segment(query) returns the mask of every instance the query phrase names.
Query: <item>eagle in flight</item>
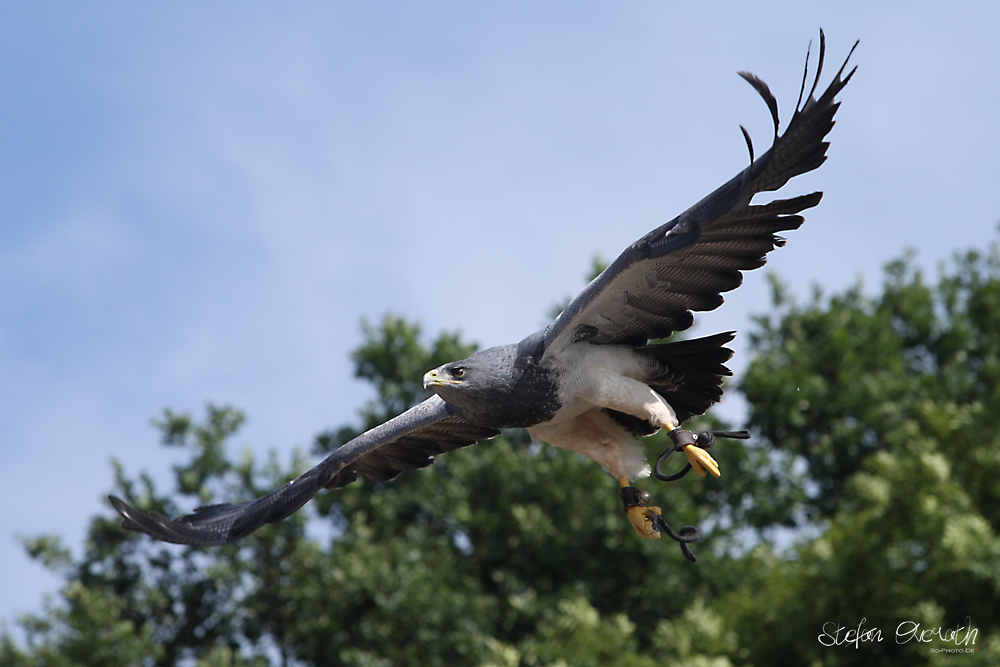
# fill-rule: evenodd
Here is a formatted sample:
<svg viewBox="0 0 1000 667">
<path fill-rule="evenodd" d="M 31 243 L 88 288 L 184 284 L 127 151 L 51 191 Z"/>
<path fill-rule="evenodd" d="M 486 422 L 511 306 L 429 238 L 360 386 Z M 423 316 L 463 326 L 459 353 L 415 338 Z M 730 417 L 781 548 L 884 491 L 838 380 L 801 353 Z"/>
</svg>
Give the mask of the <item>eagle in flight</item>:
<svg viewBox="0 0 1000 667">
<path fill-rule="evenodd" d="M 435 456 L 497 436 L 504 428 L 526 428 L 533 440 L 580 452 L 606 469 L 634 501 L 625 503 L 627 517 L 641 538 L 660 538 L 656 520 L 661 510 L 649 505 L 649 494 L 635 492 L 629 481 L 650 475 L 650 466 L 635 439 L 666 428 L 698 474 L 720 475 L 716 462 L 680 425 L 691 416 L 702 414 L 722 397 L 722 376 L 732 374 L 724 365 L 733 352 L 723 346 L 734 337 L 733 331 L 676 343 L 662 340 L 693 325 L 693 311 L 711 311 L 724 302 L 721 294 L 740 286 L 743 272 L 763 266 L 767 253 L 785 242 L 776 233 L 798 228 L 804 219 L 799 213 L 820 203 L 822 192 L 751 205 L 754 194 L 781 189 L 792 177 L 817 169 L 824 161 L 839 102 L 835 99 L 856 70 L 843 75 L 851 55 L 819 98 L 814 97 L 822 70 L 826 42 L 821 30 L 816 74 L 807 96 L 808 60 L 795 112 L 781 135 L 776 100 L 765 83 L 751 73 L 739 72 L 765 100 L 775 128 L 771 149 L 756 159 L 748 133 L 742 128 L 750 155 L 750 165 L 698 203 L 629 246 L 545 328 L 514 344 L 490 348 L 426 372 L 422 384 L 434 392 L 430 398 L 339 447 L 319 464 L 266 497 L 238 504 L 218 504 L 196 509 L 194 514 L 172 520 L 155 512 L 143 513 L 112 495 L 109 500 L 124 519 L 122 526 L 168 542 L 204 546 L 225 545 L 293 514 L 322 489 L 340 489 L 363 475 L 378 481 L 390 481 L 402 472 L 432 465 Z"/>
</svg>

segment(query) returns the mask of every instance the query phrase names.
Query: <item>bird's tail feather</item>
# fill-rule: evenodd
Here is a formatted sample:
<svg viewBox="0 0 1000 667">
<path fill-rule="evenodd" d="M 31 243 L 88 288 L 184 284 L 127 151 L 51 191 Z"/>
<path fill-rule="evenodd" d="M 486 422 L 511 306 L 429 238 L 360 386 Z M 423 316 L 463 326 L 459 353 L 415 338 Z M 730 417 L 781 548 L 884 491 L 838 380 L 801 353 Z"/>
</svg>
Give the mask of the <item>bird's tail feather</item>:
<svg viewBox="0 0 1000 667">
<path fill-rule="evenodd" d="M 735 338 L 735 332 L 725 332 L 701 338 L 672 342 L 656 343 L 633 348 L 635 353 L 653 360 L 660 372 L 645 380 L 650 387 L 664 398 L 674 410 L 681 424 L 693 415 L 703 414 L 722 397 L 723 377 L 733 375 L 725 363 L 732 355 L 734 351 L 723 346 Z M 608 409 L 608 414 L 634 435 L 648 435 L 656 431 L 643 419 Z"/>
</svg>

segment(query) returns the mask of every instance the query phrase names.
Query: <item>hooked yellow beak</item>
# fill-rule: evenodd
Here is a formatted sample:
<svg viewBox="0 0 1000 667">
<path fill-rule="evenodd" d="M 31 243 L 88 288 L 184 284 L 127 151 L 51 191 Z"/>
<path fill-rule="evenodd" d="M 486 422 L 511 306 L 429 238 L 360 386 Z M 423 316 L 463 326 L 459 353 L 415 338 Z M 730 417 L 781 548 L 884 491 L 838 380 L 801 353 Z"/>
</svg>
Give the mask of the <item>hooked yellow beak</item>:
<svg viewBox="0 0 1000 667">
<path fill-rule="evenodd" d="M 461 384 L 460 380 L 451 379 L 439 372 L 439 369 L 435 369 L 427 372 L 423 377 L 422 383 L 424 390 L 431 386 L 452 385 Z"/>
</svg>

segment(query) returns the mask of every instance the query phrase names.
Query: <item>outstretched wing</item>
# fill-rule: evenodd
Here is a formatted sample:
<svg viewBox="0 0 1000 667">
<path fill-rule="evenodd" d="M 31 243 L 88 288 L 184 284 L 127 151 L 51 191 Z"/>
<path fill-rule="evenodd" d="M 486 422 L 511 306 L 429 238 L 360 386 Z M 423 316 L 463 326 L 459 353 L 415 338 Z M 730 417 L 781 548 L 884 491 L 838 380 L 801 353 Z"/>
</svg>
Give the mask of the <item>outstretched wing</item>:
<svg viewBox="0 0 1000 667">
<path fill-rule="evenodd" d="M 825 161 L 828 143 L 823 140 L 834 124 L 833 117 L 840 103 L 834 99 L 852 77 L 854 70 L 842 77 L 847 60 L 819 100 L 813 97 L 822 69 L 826 41 L 821 30 L 817 72 L 806 102 L 802 105 L 802 92 L 793 117 L 783 135 L 778 135 L 777 102 L 765 84 L 753 74 L 739 72 L 761 95 L 771 112 L 776 132 L 771 149 L 754 161 L 753 147 L 744 128 L 752 164 L 690 209 L 635 242 L 573 300 L 544 332 L 545 354 L 554 353 L 574 342 L 644 344 L 651 339 L 660 339 L 692 326 L 692 311 L 715 310 L 723 301 L 722 293 L 736 288 L 742 283 L 742 271 L 758 268 L 766 262 L 765 255 L 785 241 L 774 234 L 799 227 L 804 219 L 798 213 L 819 203 L 822 192 L 789 199 L 777 200 L 765 205 L 749 205 L 754 193 L 777 190 L 793 177 L 817 168 Z M 803 93 L 808 74 L 803 75 Z"/>
<path fill-rule="evenodd" d="M 359 473 L 379 481 L 393 480 L 401 471 L 426 467 L 434 462 L 435 455 L 461 448 L 498 435 L 499 430 L 477 426 L 458 416 L 452 408 L 435 395 L 398 416 L 368 431 L 340 447 L 318 465 L 267 496 L 239 504 L 221 504 L 198 508 L 194 514 L 171 520 L 156 512 L 142 513 L 115 496 L 109 496 L 111 503 L 123 518 L 122 527 L 168 542 L 201 546 L 216 546 L 231 543 L 249 534 L 265 524 L 280 521 L 290 516 L 324 488 L 340 488 L 356 480 Z"/>
</svg>

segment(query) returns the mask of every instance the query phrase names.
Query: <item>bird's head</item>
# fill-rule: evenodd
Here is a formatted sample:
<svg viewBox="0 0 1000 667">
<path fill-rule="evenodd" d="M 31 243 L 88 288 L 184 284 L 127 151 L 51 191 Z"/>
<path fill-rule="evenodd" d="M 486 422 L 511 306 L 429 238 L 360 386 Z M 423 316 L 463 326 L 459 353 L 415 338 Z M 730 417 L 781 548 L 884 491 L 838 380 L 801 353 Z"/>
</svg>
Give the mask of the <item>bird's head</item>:
<svg viewBox="0 0 1000 667">
<path fill-rule="evenodd" d="M 516 352 L 513 345 L 479 351 L 467 359 L 450 362 L 428 372 L 423 377 L 423 388 L 432 390 L 470 421 L 482 423 L 488 420 L 487 413 L 507 401 L 514 378 L 514 360 Z"/>
<path fill-rule="evenodd" d="M 510 354 L 505 354 L 503 348 L 490 348 L 476 353 L 466 359 L 447 363 L 426 373 L 423 378 L 423 385 L 425 389 L 431 388 L 445 400 L 450 402 L 453 397 L 477 394 L 484 392 L 496 391 L 506 384 L 510 376 Z"/>
<path fill-rule="evenodd" d="M 467 420 L 475 424 L 492 428 L 529 427 L 551 418 L 558 406 L 558 387 L 553 373 L 537 360 L 540 356 L 539 335 L 533 335 L 518 344 L 490 348 L 480 351 L 466 359 L 445 364 L 425 374 L 423 380 L 424 389 L 430 388 Z"/>
</svg>

